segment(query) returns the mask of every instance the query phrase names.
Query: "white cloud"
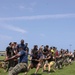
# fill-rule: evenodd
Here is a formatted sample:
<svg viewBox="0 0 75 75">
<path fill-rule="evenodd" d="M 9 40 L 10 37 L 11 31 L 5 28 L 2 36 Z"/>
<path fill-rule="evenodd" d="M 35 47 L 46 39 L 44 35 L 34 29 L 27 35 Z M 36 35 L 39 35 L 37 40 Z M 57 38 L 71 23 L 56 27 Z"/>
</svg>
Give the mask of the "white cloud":
<svg viewBox="0 0 75 75">
<path fill-rule="evenodd" d="M 3 35 L 0 34 L 0 38 L 3 39 L 7 40 L 8 39 L 12 39 L 12 37 L 11 36 Z"/>
<path fill-rule="evenodd" d="M 56 19 L 69 18 L 75 18 L 75 13 L 71 14 L 60 14 L 48 15 L 42 15 L 30 16 L 26 16 L 14 17 L 1 18 L 0 17 L 0 21 L 11 21 L 14 20 L 12 21 L 17 20 L 35 20 L 39 19 L 37 20 L 42 19 Z"/>
<path fill-rule="evenodd" d="M 19 27 L 11 25 L 3 25 L 1 26 L 0 27 L 2 27 L 6 29 L 18 32 L 23 33 L 24 33 L 28 32 L 23 29 Z"/>
</svg>

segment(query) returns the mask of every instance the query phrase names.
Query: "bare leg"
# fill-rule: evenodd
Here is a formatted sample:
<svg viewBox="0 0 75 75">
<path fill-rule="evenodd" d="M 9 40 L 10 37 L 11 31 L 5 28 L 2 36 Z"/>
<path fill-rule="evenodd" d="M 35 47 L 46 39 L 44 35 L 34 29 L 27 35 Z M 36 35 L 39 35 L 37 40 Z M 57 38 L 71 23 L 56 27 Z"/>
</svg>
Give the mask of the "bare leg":
<svg viewBox="0 0 75 75">
<path fill-rule="evenodd" d="M 54 63 L 52 62 L 51 61 L 48 65 L 48 72 L 50 72 L 51 68 L 52 67 Z"/>
<path fill-rule="evenodd" d="M 39 63 L 37 66 L 35 73 L 36 74 L 40 68 L 41 64 Z"/>
<path fill-rule="evenodd" d="M 24 73 L 24 75 L 27 75 L 28 72 L 32 66 L 32 64 L 29 64 L 28 69 L 27 67 L 27 72 Z"/>
<path fill-rule="evenodd" d="M 52 65 L 48 64 L 48 72 L 50 72 L 51 66 Z"/>
<path fill-rule="evenodd" d="M 43 70 L 46 70 L 46 66 L 49 66 L 46 64 L 44 64 L 44 66 Z"/>
</svg>

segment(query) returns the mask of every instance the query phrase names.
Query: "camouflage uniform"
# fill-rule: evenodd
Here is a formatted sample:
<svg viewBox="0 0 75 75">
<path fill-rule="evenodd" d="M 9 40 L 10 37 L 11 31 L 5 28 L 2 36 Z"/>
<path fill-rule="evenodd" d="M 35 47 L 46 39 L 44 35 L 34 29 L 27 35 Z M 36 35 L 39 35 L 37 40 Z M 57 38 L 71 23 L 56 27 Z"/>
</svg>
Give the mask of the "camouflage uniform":
<svg viewBox="0 0 75 75">
<path fill-rule="evenodd" d="M 20 63 L 16 65 L 13 69 L 9 71 L 9 75 L 16 75 L 22 71 L 26 71 L 27 69 L 27 63 Z"/>
</svg>

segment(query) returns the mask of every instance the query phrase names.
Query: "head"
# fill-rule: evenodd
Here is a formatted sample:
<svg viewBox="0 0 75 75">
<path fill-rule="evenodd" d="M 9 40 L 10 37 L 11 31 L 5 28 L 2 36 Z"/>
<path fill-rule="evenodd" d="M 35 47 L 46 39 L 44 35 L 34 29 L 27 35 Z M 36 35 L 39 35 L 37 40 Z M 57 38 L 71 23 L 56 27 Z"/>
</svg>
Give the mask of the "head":
<svg viewBox="0 0 75 75">
<path fill-rule="evenodd" d="M 14 42 L 14 46 L 16 47 L 17 46 L 17 42 Z"/>
<path fill-rule="evenodd" d="M 14 47 L 14 43 L 12 41 L 11 43 L 10 41 L 9 46 L 13 48 Z"/>
<path fill-rule="evenodd" d="M 38 49 L 38 46 L 36 45 L 34 45 L 34 49 Z"/>
<path fill-rule="evenodd" d="M 12 41 L 11 43 L 10 41 L 9 46 L 11 46 Z"/>
<path fill-rule="evenodd" d="M 22 46 L 20 46 L 19 49 L 19 51 L 23 50 Z"/>
<path fill-rule="evenodd" d="M 47 50 L 49 47 L 49 45 L 46 45 Z"/>
<path fill-rule="evenodd" d="M 44 45 L 41 45 L 40 48 L 43 49 L 44 47 Z"/>
<path fill-rule="evenodd" d="M 57 48 L 55 47 L 53 47 L 53 49 L 55 52 Z"/>
<path fill-rule="evenodd" d="M 50 50 L 54 48 L 50 47 Z"/>
<path fill-rule="evenodd" d="M 39 50 L 39 52 L 42 52 L 43 50 L 44 49 L 40 47 Z"/>
<path fill-rule="evenodd" d="M 67 50 L 66 50 L 68 54 L 69 52 L 68 48 Z"/>
<path fill-rule="evenodd" d="M 24 44 L 27 46 L 28 46 L 28 43 Z"/>
<path fill-rule="evenodd" d="M 24 40 L 22 38 L 21 43 L 22 44 L 24 44 Z"/>
</svg>

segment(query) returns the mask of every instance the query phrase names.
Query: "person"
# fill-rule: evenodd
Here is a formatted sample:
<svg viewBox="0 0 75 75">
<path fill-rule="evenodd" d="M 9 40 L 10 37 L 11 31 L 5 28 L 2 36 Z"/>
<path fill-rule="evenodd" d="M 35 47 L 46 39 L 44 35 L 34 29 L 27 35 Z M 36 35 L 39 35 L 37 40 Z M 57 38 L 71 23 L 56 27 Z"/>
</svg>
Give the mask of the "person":
<svg viewBox="0 0 75 75">
<path fill-rule="evenodd" d="M 46 68 L 48 65 L 48 73 L 50 73 L 51 68 L 55 63 L 53 55 L 53 52 L 49 52 L 46 57 L 46 58 L 43 59 L 48 61 L 48 62 L 44 64 L 43 71 L 44 72 L 46 72 Z M 55 72 L 54 68 L 53 71 Z"/>
<path fill-rule="evenodd" d="M 31 53 L 32 55 L 36 53 L 37 51 L 38 53 L 38 46 L 36 45 L 34 45 L 34 47 L 31 51 Z"/>
<path fill-rule="evenodd" d="M 13 48 L 14 48 L 14 43 L 12 42 L 10 42 L 8 47 L 6 47 L 6 57 L 5 58 L 7 59 L 13 56 L 14 55 L 15 55 Z M 8 61 L 8 64 L 7 71 L 11 69 L 11 68 L 15 66 L 14 64 L 14 60 L 10 60 L 12 61 Z"/>
<path fill-rule="evenodd" d="M 26 47 L 24 42 L 25 42 L 23 39 L 19 42 L 21 43 L 17 45 L 17 48 L 19 52 L 19 47 L 20 45 L 23 49 L 23 50 L 27 49 L 24 47 Z"/>
<path fill-rule="evenodd" d="M 13 42 L 14 44 L 14 48 L 13 49 L 15 54 L 19 53 L 18 52 L 17 49 L 17 42 Z M 18 63 L 18 59 L 16 59 L 18 58 L 14 59 L 14 65 L 15 67 Z"/>
<path fill-rule="evenodd" d="M 10 70 L 8 75 L 16 75 L 20 73 L 22 71 L 26 71 L 27 69 L 28 60 L 28 56 L 26 52 L 24 51 L 22 46 L 19 46 L 19 52 L 15 55 L 10 58 L 8 58 L 4 61 L 9 61 L 19 57 L 20 59 L 19 58 L 19 62 L 14 68 L 13 66 L 12 70 Z"/>
<path fill-rule="evenodd" d="M 25 50 L 29 55 L 29 50 L 28 43 L 25 43 Z"/>
<path fill-rule="evenodd" d="M 40 55 L 39 57 L 38 52 L 34 53 L 36 54 L 31 55 L 30 62 L 31 60 L 31 62 L 28 67 L 28 71 L 29 70 L 33 68 L 36 68 L 36 70 L 34 74 L 35 75 L 37 75 L 37 73 L 41 66 Z"/>
<path fill-rule="evenodd" d="M 49 46 L 47 44 L 45 47 L 44 45 L 43 53 L 45 57 L 46 57 L 46 56 L 49 52 Z"/>
<path fill-rule="evenodd" d="M 63 52 L 61 48 L 61 51 L 58 51 L 60 52 L 55 55 L 56 61 L 56 68 L 60 69 L 63 68 Z"/>
<path fill-rule="evenodd" d="M 48 50 L 49 46 L 47 44 L 45 47 L 44 45 L 43 54 L 43 59 L 45 59 L 48 53 L 49 53 L 49 48 Z M 44 64 L 48 64 L 48 60 L 42 60 L 44 61 Z"/>
<path fill-rule="evenodd" d="M 75 60 L 75 49 L 73 53 L 74 55 L 74 62 Z"/>
</svg>

